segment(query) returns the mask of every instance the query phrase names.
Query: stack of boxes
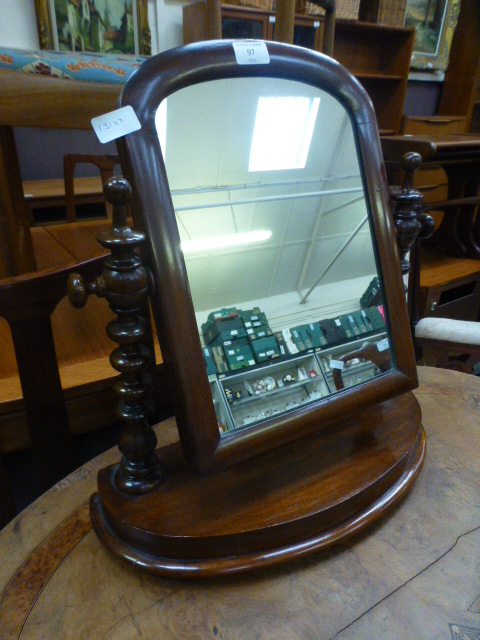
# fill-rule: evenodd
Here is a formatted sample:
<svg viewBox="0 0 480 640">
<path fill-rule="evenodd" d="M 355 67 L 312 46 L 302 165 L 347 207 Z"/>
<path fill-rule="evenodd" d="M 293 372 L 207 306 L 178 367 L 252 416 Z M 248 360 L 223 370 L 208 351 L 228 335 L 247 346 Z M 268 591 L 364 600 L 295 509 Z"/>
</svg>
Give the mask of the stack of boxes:
<svg viewBox="0 0 480 640">
<path fill-rule="evenodd" d="M 208 374 L 232 372 L 279 357 L 295 355 L 313 349 L 331 348 L 355 339 L 384 329 L 385 323 L 382 306 L 377 306 L 381 301 L 381 291 L 378 278 L 374 278 L 361 298 L 362 310 L 307 324 L 301 325 L 272 334 L 266 315 L 258 308 L 246 311 L 232 307 L 210 313 L 202 328 L 205 343 L 204 354 Z"/>
<path fill-rule="evenodd" d="M 220 310 L 209 315 L 206 322 L 201 326 L 205 342 L 204 353 L 208 372 L 213 362 L 218 373 L 237 370 L 269 360 L 280 355 L 280 351 L 277 343 L 273 337 L 265 314 L 257 308 L 245 311 L 234 308 Z"/>
</svg>

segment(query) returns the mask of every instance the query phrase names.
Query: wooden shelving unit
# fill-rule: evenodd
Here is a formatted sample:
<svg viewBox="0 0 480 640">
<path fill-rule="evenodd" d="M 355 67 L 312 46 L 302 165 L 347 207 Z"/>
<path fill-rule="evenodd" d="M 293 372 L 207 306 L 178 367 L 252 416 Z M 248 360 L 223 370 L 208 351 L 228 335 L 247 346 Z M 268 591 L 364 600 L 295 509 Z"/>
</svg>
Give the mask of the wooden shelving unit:
<svg viewBox="0 0 480 640">
<path fill-rule="evenodd" d="M 413 50 L 414 30 L 360 22 L 337 20 L 335 28 L 334 57 L 354 74 L 369 93 L 376 111 L 381 134 L 396 134 L 400 132 L 401 121 L 411 56 Z M 274 38 L 275 17 L 273 13 L 252 8 L 229 5 L 222 5 L 222 35 L 226 38 L 252 38 L 270 40 Z M 323 19 L 318 16 L 299 15 L 295 16 L 294 44 L 320 51 L 323 37 Z M 208 28 L 205 2 L 198 2 L 184 7 L 184 44 L 207 39 Z"/>
<path fill-rule="evenodd" d="M 413 50 L 414 30 L 362 22 L 350 22 L 338 20 L 335 27 L 334 57 L 357 77 L 369 94 L 374 105 L 381 134 L 397 134 L 400 130 L 411 56 Z"/>
</svg>

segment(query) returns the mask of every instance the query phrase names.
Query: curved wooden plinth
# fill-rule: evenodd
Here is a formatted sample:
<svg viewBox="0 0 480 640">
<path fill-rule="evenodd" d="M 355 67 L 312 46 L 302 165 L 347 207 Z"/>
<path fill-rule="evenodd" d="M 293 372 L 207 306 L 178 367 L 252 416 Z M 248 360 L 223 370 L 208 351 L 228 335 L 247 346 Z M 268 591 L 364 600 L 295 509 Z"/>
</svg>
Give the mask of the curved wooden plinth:
<svg viewBox="0 0 480 640">
<path fill-rule="evenodd" d="M 295 442 L 227 469 L 199 475 L 186 468 L 178 445 L 171 445 L 156 452 L 167 468 L 167 478 L 160 488 L 148 495 L 132 497 L 121 494 L 115 487 L 112 477 L 116 466 L 106 467 L 98 475 L 98 492 L 91 498 L 91 515 L 94 529 L 107 548 L 128 561 L 151 572 L 174 577 L 202 577 L 239 572 L 277 563 L 307 554 L 330 545 L 358 531 L 378 519 L 408 491 L 422 467 L 425 451 L 425 439 L 419 406 L 410 392 L 343 421 L 312 437 Z"/>
</svg>

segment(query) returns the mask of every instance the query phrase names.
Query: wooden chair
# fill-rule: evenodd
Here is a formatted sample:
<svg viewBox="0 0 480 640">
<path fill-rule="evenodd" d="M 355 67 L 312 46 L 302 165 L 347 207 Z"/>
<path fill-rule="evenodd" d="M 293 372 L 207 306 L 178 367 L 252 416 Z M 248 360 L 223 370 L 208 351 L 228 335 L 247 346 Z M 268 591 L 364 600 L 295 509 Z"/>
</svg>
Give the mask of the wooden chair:
<svg viewBox="0 0 480 640">
<path fill-rule="evenodd" d="M 75 166 L 80 163 L 94 164 L 100 171 L 101 180 L 103 184 L 114 175 L 114 167 L 119 164 L 118 156 L 114 155 L 70 154 L 66 154 L 64 158 L 65 201 L 66 205 L 67 222 L 75 222 L 76 216 L 74 186 L 74 174 Z M 107 202 L 105 204 L 108 219 L 111 219 L 112 215 L 111 205 Z"/>
<path fill-rule="evenodd" d="M 66 294 L 66 283 L 68 275 L 75 271 L 90 279 L 99 275 L 103 268 L 104 255 L 81 263 L 0 280 L 0 315 L 8 322 L 11 332 L 25 407 L 35 466 L 40 487 L 43 492 L 64 477 L 76 467 L 76 462 L 58 368 L 51 322 L 51 316 L 57 304 Z M 12 501 L 8 491 L 8 480 L 0 462 L 0 492 L 3 505 L 0 511 L 0 527 L 2 518 L 12 517 Z"/>
<path fill-rule="evenodd" d="M 390 350 L 380 351 L 377 348 L 374 344 L 365 343 L 361 348 L 346 354 L 340 357 L 338 360 L 346 364 L 353 360 L 357 360 L 368 361 L 376 365 L 381 372 L 387 372 L 392 366 Z M 344 382 L 342 378 L 342 370 L 337 368 L 332 370 L 335 389 L 340 390 L 345 388 Z"/>
<path fill-rule="evenodd" d="M 438 318 L 428 317 L 419 320 L 415 328 L 414 340 L 416 347 L 420 350 L 418 354 L 420 364 L 453 370 L 471 374 L 475 372 L 475 365 L 480 362 L 480 323 L 446 318 Z"/>
<path fill-rule="evenodd" d="M 408 281 L 408 292 L 407 296 L 412 332 L 416 354 L 417 363 L 440 368 L 450 369 L 466 373 L 473 373 L 475 365 L 480 361 L 480 323 L 447 318 L 429 317 L 420 318 L 419 304 L 420 298 L 420 272 L 421 268 L 420 253 L 420 244 L 422 236 L 419 236 L 410 252 L 410 269 Z M 412 188 L 413 181 L 407 188 L 411 194 L 418 193 L 418 206 L 423 207 L 423 195 Z M 433 223 L 428 233 L 422 235 L 423 239 L 428 238 L 433 230 Z"/>
</svg>

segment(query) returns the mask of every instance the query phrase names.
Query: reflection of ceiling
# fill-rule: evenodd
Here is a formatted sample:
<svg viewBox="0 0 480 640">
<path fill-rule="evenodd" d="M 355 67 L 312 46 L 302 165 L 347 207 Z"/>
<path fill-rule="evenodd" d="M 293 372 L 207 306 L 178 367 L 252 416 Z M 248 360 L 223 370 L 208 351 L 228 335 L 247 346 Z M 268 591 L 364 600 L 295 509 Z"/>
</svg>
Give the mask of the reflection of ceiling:
<svg viewBox="0 0 480 640">
<path fill-rule="evenodd" d="M 300 301 L 298 291 L 305 293 L 316 284 L 324 285 L 374 275 L 375 267 L 357 158 L 350 122 L 343 108 L 332 97 L 313 88 L 293 82 L 270 79 L 238 79 L 211 82 L 181 90 L 168 99 L 167 118 L 166 165 L 182 240 L 201 237 L 259 230 L 271 230 L 272 236 L 264 242 L 194 254 L 185 258 L 196 311 L 209 310 L 253 300 L 275 297 L 277 305 L 280 295 Z M 258 97 L 298 96 L 321 99 L 305 169 L 249 172 L 248 167 Z"/>
</svg>

